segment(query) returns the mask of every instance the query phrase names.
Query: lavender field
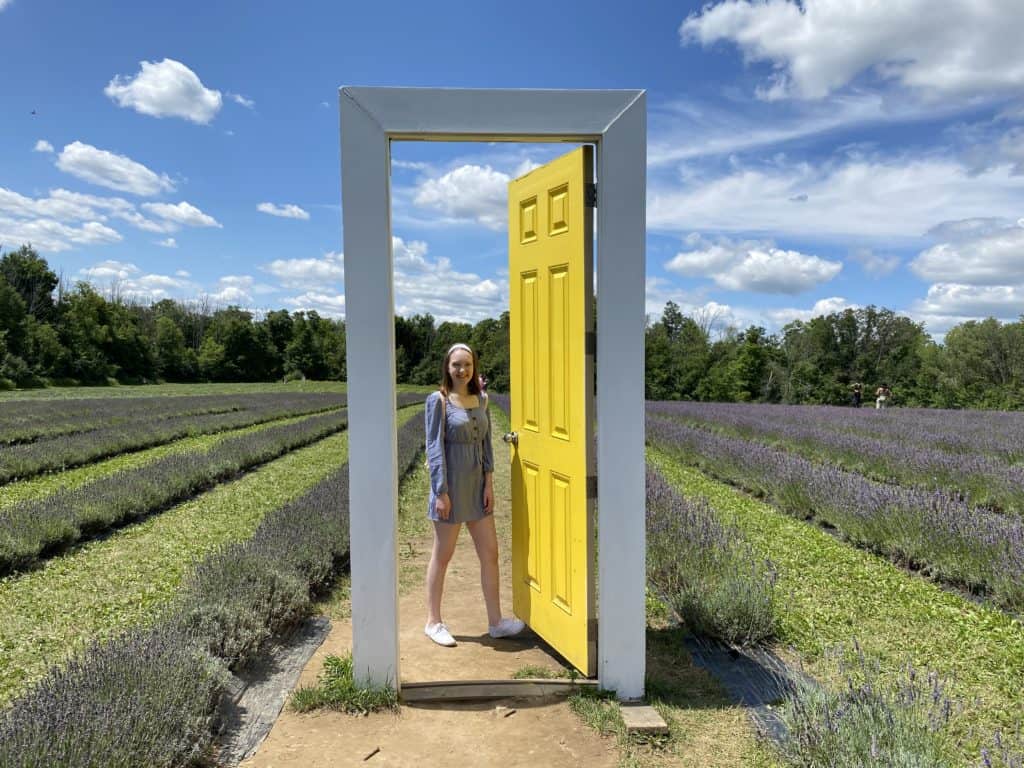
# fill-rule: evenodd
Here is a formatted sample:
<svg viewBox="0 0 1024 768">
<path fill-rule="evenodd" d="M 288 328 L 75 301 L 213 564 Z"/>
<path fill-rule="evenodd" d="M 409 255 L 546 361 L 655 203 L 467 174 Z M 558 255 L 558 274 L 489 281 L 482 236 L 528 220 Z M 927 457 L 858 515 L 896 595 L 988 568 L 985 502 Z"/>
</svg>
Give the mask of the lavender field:
<svg viewBox="0 0 1024 768">
<path fill-rule="evenodd" d="M 1024 414 L 1014 413 L 931 411 L 908 409 L 878 411 L 866 409 L 654 402 L 647 404 L 647 441 L 700 466 L 711 474 L 768 499 L 791 514 L 826 524 L 852 543 L 872 549 L 931 576 L 984 596 L 1019 616 L 1024 609 Z"/>
<path fill-rule="evenodd" d="M 105 765 L 183 765 L 216 760 L 217 708 L 231 675 L 310 613 L 312 600 L 345 570 L 347 559 L 347 415 L 344 385 L 241 385 L 228 392 L 196 386 L 193 394 L 65 399 L 0 399 L 0 764 L 7 766 Z M 422 449 L 421 392 L 400 392 L 397 400 L 401 470 L 407 472 Z"/>
</svg>

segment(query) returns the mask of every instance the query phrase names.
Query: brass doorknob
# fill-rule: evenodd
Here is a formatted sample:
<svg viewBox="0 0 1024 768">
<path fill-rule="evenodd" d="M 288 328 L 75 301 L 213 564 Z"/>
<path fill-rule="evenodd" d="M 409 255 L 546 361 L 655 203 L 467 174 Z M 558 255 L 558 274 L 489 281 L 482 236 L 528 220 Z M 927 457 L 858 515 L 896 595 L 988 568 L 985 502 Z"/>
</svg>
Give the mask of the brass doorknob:
<svg viewBox="0 0 1024 768">
<path fill-rule="evenodd" d="M 517 445 L 518 443 L 518 436 L 517 432 L 512 431 L 504 434 L 502 439 L 508 444 Z"/>
</svg>

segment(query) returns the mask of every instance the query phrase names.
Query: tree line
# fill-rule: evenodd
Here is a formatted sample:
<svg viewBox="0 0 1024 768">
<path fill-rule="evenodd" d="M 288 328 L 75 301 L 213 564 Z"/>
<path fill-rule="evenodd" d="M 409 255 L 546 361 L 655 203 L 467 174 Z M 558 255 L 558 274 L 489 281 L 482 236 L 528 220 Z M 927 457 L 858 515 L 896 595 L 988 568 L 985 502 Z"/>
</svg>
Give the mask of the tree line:
<svg viewBox="0 0 1024 768">
<path fill-rule="evenodd" d="M 1024 320 L 1005 324 L 993 319 L 965 322 L 949 330 L 942 345 L 933 342 L 922 325 L 882 307 L 851 309 L 788 324 L 776 335 L 760 327 L 717 329 L 714 316 L 686 316 L 674 302 L 668 302 L 660 319 L 646 324 L 646 398 L 845 405 L 851 401 L 854 384 L 861 384 L 868 401 L 878 386 L 888 385 L 898 406 L 1024 409 Z M 0 389 L 70 383 L 84 384 L 221 381 L 270 381 L 299 378 L 345 380 L 345 321 L 324 318 L 314 311 L 271 311 L 258 315 L 237 307 L 215 308 L 206 303 L 163 300 L 151 304 L 100 292 L 84 281 L 68 288 L 29 245 L 0 255 Z M 444 352 L 454 341 L 468 342 L 480 355 L 482 371 L 495 391 L 509 391 L 509 314 L 505 314 L 476 323 L 438 322 L 429 314 L 395 318 L 396 371 L 399 383 L 436 385 Z"/>
<path fill-rule="evenodd" d="M 1024 314 L 1018 322 L 1002 323 L 995 318 L 961 323 L 947 332 L 943 344 L 937 344 L 925 331 L 924 325 L 887 309 L 869 306 L 791 322 L 777 334 L 768 334 L 764 328 L 727 329 L 712 341 L 713 317 L 686 317 L 672 301 L 667 303 L 661 319 L 646 326 L 646 395 L 648 399 L 682 399 L 703 401 L 766 402 L 844 405 L 852 402 L 854 384 L 862 384 L 865 400 L 872 400 L 877 387 L 886 385 L 894 391 L 889 403 L 918 407 L 1024 409 Z"/>
<path fill-rule="evenodd" d="M 0 388 L 43 386 L 47 384 L 84 384 L 222 381 L 270 381 L 295 379 L 346 380 L 345 321 L 324 318 L 314 311 L 271 310 L 259 316 L 236 306 L 215 308 L 205 301 L 181 302 L 168 299 L 146 304 L 115 294 L 103 295 L 86 281 L 67 287 L 38 254 L 28 245 L 0 255 Z M 486 319 L 474 325 L 446 322 L 437 325 L 431 316 L 395 317 L 396 365 L 400 383 L 437 384 L 443 352 L 455 341 L 469 342 L 480 352 L 491 386 L 503 392 L 508 390 L 508 313 L 498 320 Z"/>
</svg>

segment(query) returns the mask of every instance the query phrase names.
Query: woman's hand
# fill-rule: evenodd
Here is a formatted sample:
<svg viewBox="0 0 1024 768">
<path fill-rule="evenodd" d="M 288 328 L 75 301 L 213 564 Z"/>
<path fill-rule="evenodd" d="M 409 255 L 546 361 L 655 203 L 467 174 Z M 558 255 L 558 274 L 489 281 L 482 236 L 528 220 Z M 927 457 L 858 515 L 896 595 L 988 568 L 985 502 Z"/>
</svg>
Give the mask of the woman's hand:
<svg viewBox="0 0 1024 768">
<path fill-rule="evenodd" d="M 487 514 L 493 513 L 494 497 L 492 475 L 490 472 L 485 475 L 485 483 L 483 503 L 484 503 L 484 509 Z"/>
<path fill-rule="evenodd" d="M 451 509 L 451 501 L 449 496 L 447 493 L 443 493 L 437 496 L 435 504 L 435 509 L 439 518 L 446 521 L 449 517 Z"/>
</svg>

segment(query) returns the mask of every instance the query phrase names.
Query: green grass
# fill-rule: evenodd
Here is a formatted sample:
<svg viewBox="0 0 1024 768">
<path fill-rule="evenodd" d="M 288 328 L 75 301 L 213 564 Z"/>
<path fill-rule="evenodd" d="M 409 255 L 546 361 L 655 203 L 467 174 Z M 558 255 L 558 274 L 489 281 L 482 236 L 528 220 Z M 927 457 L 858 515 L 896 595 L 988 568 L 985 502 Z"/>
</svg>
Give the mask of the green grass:
<svg viewBox="0 0 1024 768">
<path fill-rule="evenodd" d="M 857 639 L 867 655 L 878 660 L 884 678 L 895 681 L 907 663 L 938 672 L 948 682 L 947 692 L 964 705 L 951 724 L 955 736 L 963 742 L 963 758 L 978 760 L 978 745 L 998 729 L 1005 735 L 1015 733 L 1024 712 L 1024 625 L 999 611 L 980 606 L 904 570 L 879 557 L 840 542 L 815 526 L 795 519 L 739 491 L 680 464 L 655 449 L 648 449 L 648 457 L 684 495 L 706 497 L 717 511 L 735 520 L 757 552 L 771 559 L 779 569 L 780 643 L 793 648 L 812 676 L 825 681 L 838 680 L 837 662 L 830 649 Z"/>
<path fill-rule="evenodd" d="M 265 514 L 292 499 L 329 474 L 347 459 L 347 434 L 343 432 L 285 456 L 236 481 L 222 485 L 165 512 L 117 532 L 106 539 L 89 542 L 65 556 L 52 559 L 39 570 L 0 580 L 0 702 L 6 701 L 44 673 L 48 665 L 57 663 L 91 639 L 106 636 L 118 629 L 152 621 L 199 558 L 226 543 L 249 538 Z"/>
<path fill-rule="evenodd" d="M 372 687 L 366 688 L 357 686 L 354 680 L 351 652 L 342 657 L 330 655 L 325 658 L 323 670 L 319 677 L 317 685 L 302 687 L 295 691 L 290 700 L 291 707 L 297 712 L 307 712 L 317 709 L 330 709 L 356 715 L 361 715 L 382 710 L 398 711 L 398 693 L 392 686 Z"/>
</svg>

